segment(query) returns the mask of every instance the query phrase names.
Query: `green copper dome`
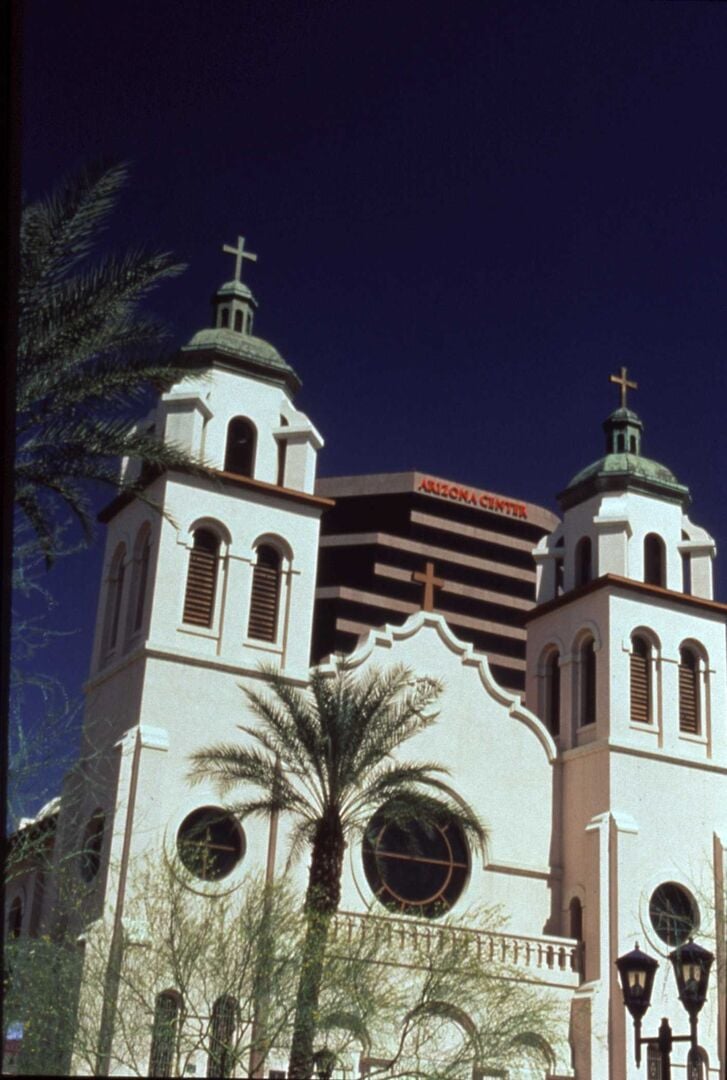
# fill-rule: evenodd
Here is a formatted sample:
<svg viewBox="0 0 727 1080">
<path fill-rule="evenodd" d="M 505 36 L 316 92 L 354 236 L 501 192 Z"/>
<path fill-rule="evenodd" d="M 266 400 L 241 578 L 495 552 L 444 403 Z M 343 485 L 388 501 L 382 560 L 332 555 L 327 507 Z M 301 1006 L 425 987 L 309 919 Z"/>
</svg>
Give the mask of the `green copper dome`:
<svg viewBox="0 0 727 1080">
<path fill-rule="evenodd" d="M 190 366 L 197 368 L 215 364 L 247 373 L 262 380 L 282 383 L 293 394 L 300 389 L 301 382 L 295 371 L 284 359 L 272 344 L 252 334 L 253 321 L 258 305 L 249 287 L 239 279 L 243 258 L 257 261 L 257 256 L 244 252 L 244 238 L 238 237 L 237 247 L 224 246 L 222 250 L 236 256 L 235 278 L 224 283 L 217 291 L 212 299 L 214 326 L 198 331 L 181 351 Z"/>
<path fill-rule="evenodd" d="M 641 455 L 641 439 L 643 423 L 635 412 L 622 406 L 609 416 L 602 426 L 606 435 L 606 455 L 576 474 L 558 498 L 561 507 L 564 511 L 600 492 L 632 490 L 679 502 L 686 508 L 690 501 L 689 489 L 680 483 L 672 471 L 660 463 Z"/>
<path fill-rule="evenodd" d="M 217 290 L 216 297 L 224 298 L 229 297 L 235 297 L 249 300 L 256 304 L 252 293 L 248 286 L 242 282 L 238 281 L 230 281 L 225 283 Z"/>
<path fill-rule="evenodd" d="M 295 392 L 300 388 L 301 382 L 294 369 L 285 361 L 276 348 L 267 341 L 248 334 L 240 333 L 228 328 L 216 327 L 201 330 L 196 333 L 182 351 L 192 362 L 195 358 L 194 354 L 200 354 L 200 360 L 208 358 L 211 353 L 218 355 L 219 359 L 242 369 L 284 382 Z"/>
</svg>

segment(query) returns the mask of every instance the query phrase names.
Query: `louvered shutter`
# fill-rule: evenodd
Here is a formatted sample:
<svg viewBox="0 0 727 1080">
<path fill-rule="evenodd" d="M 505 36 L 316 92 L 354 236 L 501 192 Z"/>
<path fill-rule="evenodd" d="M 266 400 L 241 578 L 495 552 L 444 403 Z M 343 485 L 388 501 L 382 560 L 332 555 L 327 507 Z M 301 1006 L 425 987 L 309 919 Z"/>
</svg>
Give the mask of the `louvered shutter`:
<svg viewBox="0 0 727 1080">
<path fill-rule="evenodd" d="M 248 633 L 249 637 L 270 642 L 275 641 L 276 637 L 280 579 L 280 556 L 272 547 L 262 546 L 257 550 L 257 561 L 254 565 Z"/>
<path fill-rule="evenodd" d="M 681 650 L 679 673 L 679 726 L 681 731 L 695 734 L 699 733 L 699 698 L 698 675 L 698 662 L 696 656 L 687 650 Z"/>
<path fill-rule="evenodd" d="M 185 623 L 205 627 L 211 627 L 213 619 L 218 557 L 218 540 L 213 534 L 205 530 L 199 530 L 195 535 L 194 546 L 191 552 L 186 586 L 183 617 Z"/>
<path fill-rule="evenodd" d="M 633 650 L 630 657 L 630 717 L 632 722 L 647 723 L 651 722 L 648 648 L 648 644 L 637 638 L 633 643 Z"/>
</svg>

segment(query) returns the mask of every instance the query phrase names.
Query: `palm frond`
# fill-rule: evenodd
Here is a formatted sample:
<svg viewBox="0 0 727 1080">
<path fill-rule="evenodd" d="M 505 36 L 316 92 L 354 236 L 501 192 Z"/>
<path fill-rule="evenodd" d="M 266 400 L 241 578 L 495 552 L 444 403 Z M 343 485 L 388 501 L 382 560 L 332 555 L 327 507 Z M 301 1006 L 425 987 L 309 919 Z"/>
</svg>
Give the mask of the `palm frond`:
<svg viewBox="0 0 727 1080">
<path fill-rule="evenodd" d="M 328 781 L 322 759 L 324 748 L 319 718 L 309 695 L 293 686 L 276 671 L 267 669 L 263 672 L 266 682 L 277 702 L 268 694 L 262 694 L 249 688 L 244 688 L 250 706 L 276 741 L 276 751 L 281 757 L 299 769 L 312 771 L 317 777 L 323 793 L 327 792 Z"/>
<path fill-rule="evenodd" d="M 25 208 L 22 215 L 21 228 L 21 303 L 28 294 L 41 289 L 67 272 L 90 252 L 106 218 L 113 209 L 120 190 L 127 178 L 128 168 L 123 162 L 111 165 L 99 162 L 65 181 L 57 192 Z"/>
<path fill-rule="evenodd" d="M 100 479 L 132 494 L 140 494 L 145 485 L 138 481 L 120 483 L 111 459 L 120 456 L 134 457 L 151 467 L 195 469 L 198 465 L 179 447 L 168 447 L 129 426 L 128 409 L 151 392 L 191 374 L 186 365 L 172 364 L 163 349 L 169 334 L 158 320 L 139 314 L 139 305 L 153 288 L 179 274 L 185 268 L 168 253 L 131 250 L 119 256 L 105 254 L 93 265 L 78 266 L 91 254 L 127 174 L 126 166 L 98 164 L 64 183 L 55 194 L 24 207 L 21 225 L 20 309 L 17 384 L 16 505 L 43 544 L 47 559 L 52 559 L 58 523 L 69 513 L 79 521 L 88 537 L 93 523 L 88 504 L 87 483 Z"/>
<path fill-rule="evenodd" d="M 218 744 L 209 748 L 195 752 L 191 757 L 193 765 L 188 774 L 191 783 L 197 783 L 205 779 L 212 779 L 220 793 L 224 794 L 239 783 L 248 783 L 265 790 L 279 790 L 281 799 L 289 797 L 295 802 L 299 797 L 283 776 L 278 773 L 274 761 L 255 747 L 245 747 L 232 743 L 230 744 Z"/>
<path fill-rule="evenodd" d="M 454 821 L 465 833 L 483 855 L 486 853 L 489 836 L 487 828 L 473 809 L 452 796 L 442 784 L 427 785 L 439 790 L 439 794 L 434 794 L 423 787 L 402 785 L 386 802 L 377 806 L 377 811 L 386 821 L 397 825 L 406 830 L 414 822 L 427 829 L 448 821 Z M 359 817 L 354 826 L 359 832 L 365 823 L 365 819 Z"/>
<path fill-rule="evenodd" d="M 301 856 L 305 848 L 311 846 L 313 842 L 314 832 L 314 823 L 307 819 L 300 817 L 293 825 L 289 836 L 287 856 L 285 866 L 286 874 Z"/>
<path fill-rule="evenodd" d="M 374 808 L 387 800 L 392 794 L 404 787 L 430 787 L 439 791 L 448 790 L 437 774 L 447 776 L 450 770 L 431 762 L 395 763 L 387 760 L 375 767 L 368 776 L 368 781 L 364 787 L 359 787 L 345 805 L 345 813 L 356 816 L 363 810 Z"/>
</svg>

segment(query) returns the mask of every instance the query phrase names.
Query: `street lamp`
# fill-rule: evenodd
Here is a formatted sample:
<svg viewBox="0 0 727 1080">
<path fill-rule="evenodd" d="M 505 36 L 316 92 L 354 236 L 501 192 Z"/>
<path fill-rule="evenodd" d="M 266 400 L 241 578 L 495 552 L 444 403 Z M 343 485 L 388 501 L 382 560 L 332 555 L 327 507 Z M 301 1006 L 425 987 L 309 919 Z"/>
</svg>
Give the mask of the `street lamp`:
<svg viewBox="0 0 727 1080">
<path fill-rule="evenodd" d="M 680 1000 L 689 1014 L 692 1022 L 696 1024 L 698 1015 L 706 1000 L 710 970 L 714 959 L 714 955 L 691 940 L 686 944 L 675 949 L 669 957 L 674 969 Z"/>
<path fill-rule="evenodd" d="M 616 960 L 625 1005 L 634 1020 L 635 1040 L 635 1059 L 638 1067 L 641 1062 L 641 1045 L 657 1047 L 661 1058 L 661 1080 L 670 1080 L 671 1049 L 674 1042 L 690 1042 L 688 1080 L 699 1080 L 701 1073 L 701 1059 L 697 1036 L 698 1015 L 706 1000 L 710 969 L 714 958 L 712 953 L 696 944 L 690 939 L 687 944 L 677 947 L 669 956 L 676 978 L 679 998 L 690 1016 L 690 1035 L 674 1036 L 667 1018 L 663 1018 L 657 1037 L 647 1038 L 641 1036 L 641 1021 L 650 1005 L 654 979 L 658 962 L 641 951 L 638 947 Z"/>
<path fill-rule="evenodd" d="M 649 1007 L 655 974 L 658 966 L 658 962 L 640 950 L 637 942 L 634 950 L 617 959 L 616 963 L 621 981 L 624 1003 L 634 1021 L 635 1037 L 635 1053 L 637 1067 L 641 1062 L 641 1020 Z"/>
</svg>

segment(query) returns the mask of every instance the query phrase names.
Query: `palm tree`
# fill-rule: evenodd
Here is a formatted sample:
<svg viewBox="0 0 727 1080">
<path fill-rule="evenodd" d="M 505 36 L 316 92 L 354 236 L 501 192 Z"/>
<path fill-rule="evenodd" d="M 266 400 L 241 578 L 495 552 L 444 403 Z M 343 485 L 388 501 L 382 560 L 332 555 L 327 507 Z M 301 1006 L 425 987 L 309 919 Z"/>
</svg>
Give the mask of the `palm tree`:
<svg viewBox="0 0 727 1080">
<path fill-rule="evenodd" d="M 160 322 L 136 310 L 148 291 L 185 269 L 168 254 L 131 251 L 120 257 L 106 255 L 89 267 L 87 261 L 128 173 L 124 165 L 93 167 L 67 182 L 52 196 L 27 205 L 21 214 L 15 484 L 15 504 L 34 532 L 49 564 L 58 552 L 59 510 L 71 511 L 88 537 L 93 523 L 87 483 L 99 481 L 140 496 L 149 481 L 149 468 L 137 481 L 119 480 L 118 457 L 133 456 L 152 469 L 192 466 L 187 454 L 154 435 L 134 429 L 128 418 L 128 407 L 179 378 L 182 372 L 171 365 L 163 350 L 168 334 Z"/>
<path fill-rule="evenodd" d="M 445 815 L 457 822 L 480 847 L 485 843 L 486 831 L 474 811 L 452 798 L 441 778 L 447 771 L 432 762 L 406 763 L 394 759 L 395 750 L 434 721 L 433 705 L 441 691 L 441 684 L 431 678 L 415 679 L 407 668 L 398 665 L 385 672 L 374 670 L 357 679 L 347 661 L 339 658 L 330 669 L 313 669 L 307 690 L 298 689 L 271 668 L 262 671 L 271 694 L 244 689 L 259 726 L 242 728 L 254 741 L 253 745 L 222 744 L 194 753 L 191 779 L 212 778 L 222 794 L 241 784 L 249 789 L 233 809 L 240 817 L 286 812 L 295 816 L 290 856 L 307 844 L 312 851 L 304 906 L 306 929 L 297 994 L 289 1077 L 304 1078 L 312 1075 L 313 1044 L 325 952 L 331 921 L 339 906 L 344 851 L 349 834 L 364 829 L 374 812 L 383 810 L 387 820 L 406 828 L 414 819 L 426 826 L 435 824 Z"/>
</svg>

